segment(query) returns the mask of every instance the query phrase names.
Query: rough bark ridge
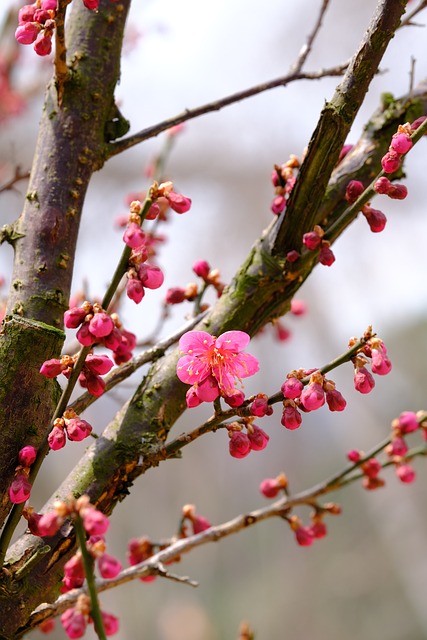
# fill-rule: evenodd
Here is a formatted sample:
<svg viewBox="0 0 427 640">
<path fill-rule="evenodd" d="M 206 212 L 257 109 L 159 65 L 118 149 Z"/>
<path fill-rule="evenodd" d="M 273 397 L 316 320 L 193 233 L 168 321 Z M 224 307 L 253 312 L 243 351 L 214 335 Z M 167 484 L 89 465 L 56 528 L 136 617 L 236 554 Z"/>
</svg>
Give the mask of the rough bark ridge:
<svg viewBox="0 0 427 640">
<path fill-rule="evenodd" d="M 110 124 L 116 120 L 113 95 L 119 72 L 119 55 L 129 0 L 119 3 L 102 0 L 98 14 L 87 11 L 80 2 L 74 2 L 67 33 L 69 79 L 65 82 L 61 109 L 57 104 L 55 83 L 49 85 L 25 209 L 16 225 L 15 264 L 8 315 L 0 339 L 0 358 L 14 358 L 14 367 L 6 374 L 4 366 L 0 371 L 1 400 L 10 403 L 0 415 L 0 428 L 7 445 L 0 449 L 0 466 L 2 482 L 1 523 L 8 512 L 7 489 L 13 476 L 18 450 L 24 443 L 38 445 L 46 435 L 53 406 L 55 386 L 39 378 L 38 369 L 42 360 L 59 355 L 62 342 L 62 317 L 69 297 L 73 259 L 84 195 L 92 172 L 101 167 L 108 155 L 108 140 L 112 139 Z M 343 195 L 349 177 L 369 180 L 388 144 L 391 132 L 426 98 L 425 93 L 394 103 L 394 108 L 382 113 L 372 122 L 358 148 L 334 171 L 338 155 L 366 91 L 405 8 L 405 0 L 383 0 L 379 5 L 366 36 L 335 96 L 322 112 L 285 217 L 279 218 L 260 238 L 229 287 L 200 327 L 215 335 L 236 327 L 253 334 L 269 320 L 286 312 L 293 296 L 318 261 L 315 252 L 305 253 L 296 264 L 286 262 L 287 251 L 300 248 L 303 233 L 310 230 L 315 222 L 322 222 L 326 231 L 334 228 L 333 241 L 351 221 L 339 221 L 344 210 Z M 175 376 L 177 349 L 155 362 L 132 398 L 87 453 L 52 498 L 88 493 L 97 506 L 108 513 L 126 493 L 136 477 L 162 459 L 157 450 L 185 407 L 185 389 Z M 52 601 L 58 592 L 63 566 L 74 546 L 72 532 L 65 530 L 47 543 L 26 534 L 12 547 L 0 586 L 0 640 L 18 639 L 37 622 L 30 612 L 43 600 Z M 19 581 L 13 577 L 17 569 L 21 569 Z"/>
</svg>

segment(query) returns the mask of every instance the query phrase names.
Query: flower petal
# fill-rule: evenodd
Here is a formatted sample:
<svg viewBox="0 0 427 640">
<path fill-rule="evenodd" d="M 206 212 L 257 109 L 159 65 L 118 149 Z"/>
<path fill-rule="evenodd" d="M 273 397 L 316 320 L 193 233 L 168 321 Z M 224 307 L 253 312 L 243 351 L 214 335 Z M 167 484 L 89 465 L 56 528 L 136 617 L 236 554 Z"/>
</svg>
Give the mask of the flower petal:
<svg viewBox="0 0 427 640">
<path fill-rule="evenodd" d="M 206 332 L 200 331 L 189 331 L 182 336 L 179 342 L 179 347 L 184 353 L 188 353 L 194 356 L 198 356 L 204 354 L 215 341 L 215 338 Z"/>
<path fill-rule="evenodd" d="M 237 353 L 231 362 L 229 362 L 230 369 L 231 369 L 236 377 L 240 378 L 244 378 L 253 375 L 258 372 L 259 368 L 259 363 L 257 359 L 250 354 L 246 353 Z"/>
<path fill-rule="evenodd" d="M 216 341 L 216 348 L 221 349 L 230 350 L 236 352 L 242 351 L 248 344 L 250 340 L 250 336 L 246 333 L 241 331 L 227 331 L 219 336 Z"/>
<path fill-rule="evenodd" d="M 178 360 L 177 367 L 177 376 L 184 383 L 193 385 L 193 384 L 202 382 L 210 373 L 210 368 L 199 359 L 188 355 L 185 355 Z"/>
</svg>

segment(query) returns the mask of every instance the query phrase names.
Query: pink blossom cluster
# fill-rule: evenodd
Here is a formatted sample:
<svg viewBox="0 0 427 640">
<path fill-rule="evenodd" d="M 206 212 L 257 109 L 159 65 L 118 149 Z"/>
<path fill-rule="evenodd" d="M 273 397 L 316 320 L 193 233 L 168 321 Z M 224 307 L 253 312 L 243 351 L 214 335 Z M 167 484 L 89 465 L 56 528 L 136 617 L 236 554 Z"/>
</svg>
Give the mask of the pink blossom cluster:
<svg viewBox="0 0 427 640">
<path fill-rule="evenodd" d="M 412 148 L 413 144 L 411 137 L 414 130 L 411 124 L 407 123 L 403 125 L 399 125 L 397 133 L 394 134 L 388 151 L 383 157 L 381 162 L 384 173 L 394 173 L 399 169 L 401 162 L 403 156 Z"/>
<path fill-rule="evenodd" d="M 32 4 L 26 5 L 19 10 L 18 17 L 18 21 L 19 25 L 15 33 L 15 37 L 18 42 L 25 45 L 34 44 L 34 49 L 37 54 L 41 56 L 45 56 L 50 54 L 52 49 L 52 38 L 55 27 L 55 21 L 57 5 L 57 0 L 37 0 Z"/>
<path fill-rule="evenodd" d="M 301 412 L 308 412 L 316 410 L 323 406 L 326 402 L 331 411 L 343 411 L 346 406 L 346 402 L 341 393 L 337 390 L 333 381 L 328 379 L 318 370 L 306 371 L 302 369 L 292 371 L 288 374 L 286 379 L 281 388 L 284 397 L 281 424 L 290 430 L 295 430 L 302 424 L 302 417 Z M 308 376 L 310 376 L 307 384 L 305 386 L 302 380 Z"/>
<path fill-rule="evenodd" d="M 253 356 L 243 351 L 250 340 L 250 336 L 243 331 L 228 331 L 217 337 L 211 335 L 203 331 L 191 331 L 184 334 L 179 341 L 179 346 L 184 355 L 178 361 L 176 370 L 178 378 L 183 382 L 191 386 L 186 395 L 186 403 L 189 408 L 195 407 L 204 402 L 212 402 L 221 396 L 232 407 L 240 406 L 244 401 L 244 395 L 242 391 L 235 388 L 236 381 L 255 374 L 259 369 L 258 360 Z"/>
<path fill-rule="evenodd" d="M 212 269 L 206 260 L 197 260 L 193 266 L 193 270 L 196 275 L 202 279 L 202 286 L 200 287 L 194 282 L 189 283 L 186 287 L 172 287 L 167 290 L 165 299 L 165 303 L 170 305 L 182 303 L 186 300 L 191 302 L 200 298 L 210 285 L 214 288 L 219 298 L 222 294 L 225 285 L 220 281 L 220 273 L 218 269 Z M 207 306 L 201 305 L 200 310 L 203 311 Z"/>
<path fill-rule="evenodd" d="M 105 579 L 111 579 L 116 577 L 122 569 L 122 565 L 118 559 L 106 552 L 106 546 L 105 537 L 100 534 L 90 536 L 86 543 L 87 549 L 94 560 L 100 575 Z M 72 589 L 82 587 L 85 579 L 85 571 L 81 552 L 79 549 L 64 566 L 64 571 L 63 584 L 61 588 L 61 593 L 66 593 Z"/>
<path fill-rule="evenodd" d="M 352 359 L 354 366 L 354 386 L 357 391 L 363 394 L 370 393 L 375 385 L 375 381 L 372 375 L 366 367 L 370 361 L 372 373 L 376 375 L 386 375 L 392 370 L 392 364 L 388 356 L 386 347 L 383 341 L 378 338 L 374 337 L 367 341 L 364 346 Z M 353 337 L 349 342 L 349 348 L 357 340 Z"/>
<path fill-rule="evenodd" d="M 107 355 L 96 355 L 89 353 L 86 357 L 85 362 L 79 375 L 79 382 L 82 387 L 87 389 L 90 394 L 99 397 L 104 392 L 106 382 L 100 377 L 110 371 L 114 364 Z M 71 356 L 65 355 L 58 359 L 51 359 L 44 362 L 40 369 L 40 373 L 48 378 L 52 378 L 56 377 L 62 373 L 67 379 L 70 376 L 78 356 Z"/>
<path fill-rule="evenodd" d="M 182 511 L 182 518 L 180 530 L 180 537 L 187 537 L 186 526 L 186 521 L 190 522 L 192 529 L 192 533 L 195 535 L 200 533 L 208 529 L 212 526 L 209 520 L 202 516 L 196 513 L 196 509 L 194 505 L 188 504 L 183 506 Z"/>
<path fill-rule="evenodd" d="M 427 429 L 426 416 L 421 412 L 417 414 L 411 411 L 403 411 L 400 416 L 392 421 L 390 442 L 385 448 L 385 452 L 387 456 L 387 461 L 383 464 L 375 457 L 370 457 L 365 460 L 365 455 L 362 451 L 352 450 L 347 453 L 347 458 L 352 462 L 358 464 L 363 474 L 363 487 L 368 490 L 373 490 L 378 488 L 384 486 L 385 482 L 379 475 L 382 469 L 385 464 L 394 464 L 396 475 L 401 482 L 407 484 L 411 483 L 416 479 L 416 474 L 408 459 L 409 448 L 406 439 L 408 435 L 417 431 L 421 431 L 425 441 L 427 441 Z"/>
<path fill-rule="evenodd" d="M 130 565 L 134 566 L 150 558 L 155 553 L 154 545 L 148 537 L 144 536 L 139 538 L 132 538 L 128 544 L 128 560 Z M 157 576 L 155 575 L 150 575 L 139 578 L 143 582 L 151 582 L 155 580 Z"/>
<path fill-rule="evenodd" d="M 103 310 L 100 304 L 85 301 L 79 306 L 73 307 L 64 313 L 64 323 L 66 327 L 75 329 L 79 327 L 76 336 L 79 342 L 84 346 L 92 346 L 96 344 L 100 344 L 113 351 L 114 361 L 118 364 L 124 363 L 131 359 L 133 350 L 136 345 L 136 336 L 132 333 L 124 329 L 116 313 L 109 315 Z"/>
<path fill-rule="evenodd" d="M 379 210 L 372 208 L 369 202 L 361 206 L 361 211 L 367 221 L 372 232 L 377 233 L 383 231 L 386 225 L 387 219 L 384 213 Z M 405 186 L 400 184 L 392 184 L 388 178 L 383 176 L 376 181 L 374 187 L 375 191 L 380 194 L 387 194 L 390 198 L 397 199 L 404 199 L 407 194 L 407 190 Z M 347 185 L 345 197 L 349 203 L 354 203 L 357 199 L 364 191 L 364 186 L 360 181 L 352 180 Z"/>
<path fill-rule="evenodd" d="M 68 637 L 73 639 L 84 637 L 88 624 L 93 622 L 90 613 L 90 598 L 86 595 L 80 595 L 74 607 L 67 609 L 60 617 L 61 623 Z M 101 611 L 102 620 L 106 636 L 111 636 L 117 633 L 119 629 L 119 621 L 117 617 L 105 611 Z"/>
<path fill-rule="evenodd" d="M 66 443 L 66 436 L 71 441 L 79 442 L 88 437 L 92 431 L 92 426 L 86 421 L 82 419 L 76 414 L 74 410 L 69 408 L 64 413 L 62 417 L 55 419 L 53 427 L 48 436 L 48 443 L 51 450 L 58 450 L 64 447 Z"/>
<path fill-rule="evenodd" d="M 336 515 L 341 514 L 341 507 L 335 503 L 329 503 L 317 508 L 310 514 L 311 525 L 307 526 L 303 525 L 301 520 L 298 516 L 294 515 L 287 518 L 289 524 L 291 529 L 294 533 L 297 544 L 304 547 L 311 546 L 315 540 L 324 538 L 327 534 L 327 528 L 324 522 L 324 518 L 325 514 Z"/>
<path fill-rule="evenodd" d="M 330 247 L 330 242 L 324 239 L 323 240 L 324 233 L 323 229 L 319 225 L 315 225 L 312 231 L 308 232 L 303 235 L 303 244 L 308 250 L 313 251 L 319 250 L 319 262 L 326 266 L 330 266 L 335 262 L 335 257 Z M 289 261 L 289 254 L 288 259 Z"/>
<path fill-rule="evenodd" d="M 254 418 L 243 418 L 241 422 L 234 422 L 227 425 L 229 440 L 229 452 L 232 457 L 239 459 L 245 458 L 252 451 L 261 451 L 267 446 L 269 439 L 268 434 L 258 426 L 253 423 Z M 244 430 L 245 426 L 246 432 Z"/>
<path fill-rule="evenodd" d="M 300 165 L 299 161 L 296 156 L 291 155 L 289 160 L 280 166 L 279 165 L 275 165 L 271 178 L 272 183 L 275 190 L 275 196 L 271 204 L 271 209 L 274 214 L 278 215 L 284 211 L 286 207 L 287 201 L 294 186 L 296 179 L 296 172 Z"/>
<path fill-rule="evenodd" d="M 12 503 L 16 504 L 20 504 L 26 501 L 30 497 L 31 487 L 29 480 L 30 469 L 37 457 L 37 450 L 31 445 L 26 445 L 19 451 L 18 458 L 19 464 L 16 468 L 15 472 L 15 476 L 9 488 L 9 497 Z"/>
</svg>

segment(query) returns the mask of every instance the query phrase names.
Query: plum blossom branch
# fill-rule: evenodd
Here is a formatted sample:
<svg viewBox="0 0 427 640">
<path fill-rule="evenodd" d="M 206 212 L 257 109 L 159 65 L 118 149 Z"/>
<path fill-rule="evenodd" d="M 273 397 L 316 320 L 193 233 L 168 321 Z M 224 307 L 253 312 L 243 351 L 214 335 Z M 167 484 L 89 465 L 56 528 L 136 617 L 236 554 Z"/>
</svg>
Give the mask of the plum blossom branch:
<svg viewBox="0 0 427 640">
<path fill-rule="evenodd" d="M 108 157 L 112 157 L 146 140 L 156 136 L 164 131 L 182 123 L 208 113 L 220 110 L 225 107 L 264 92 L 281 86 L 285 86 L 297 80 L 314 80 L 326 77 L 333 77 L 340 76 L 344 73 L 348 66 L 348 61 L 340 65 L 312 72 L 305 72 L 291 73 L 281 77 L 255 86 L 193 109 L 186 109 L 183 113 L 146 128 L 137 133 L 110 144 L 108 152 Z"/>
<path fill-rule="evenodd" d="M 184 577 L 178 577 L 168 573 L 164 569 L 163 564 L 168 563 L 202 545 L 213 542 L 217 542 L 223 538 L 230 536 L 270 518 L 278 517 L 290 520 L 289 515 L 293 508 L 297 506 L 306 505 L 311 507 L 315 506 L 318 498 L 341 489 L 361 478 L 363 474 L 354 474 L 355 471 L 385 448 L 391 441 L 387 438 L 365 455 L 357 462 L 349 465 L 328 479 L 304 491 L 292 495 L 288 493 L 268 506 L 239 515 L 231 520 L 218 525 L 211 526 L 200 533 L 176 540 L 146 560 L 122 571 L 113 579 L 96 579 L 96 588 L 99 593 L 136 579 L 149 576 L 158 575 L 196 586 L 197 584 Z M 56 616 L 74 604 L 78 599 L 80 595 L 87 593 L 86 588 L 75 589 L 68 593 L 59 597 L 53 604 L 43 603 L 32 613 L 28 624 L 29 628 L 35 626 L 48 617 Z M 425 444 L 408 452 L 407 459 L 422 455 L 427 455 L 427 450 Z M 393 462 L 385 462 L 381 468 L 389 467 Z"/>
<path fill-rule="evenodd" d="M 322 25 L 323 18 L 325 14 L 329 4 L 329 0 L 322 0 L 322 4 L 315 24 L 312 30 L 307 37 L 306 42 L 301 49 L 295 62 L 291 65 L 290 69 L 290 73 L 295 73 L 300 72 L 305 62 L 311 51 L 314 41 L 318 34 Z"/>
</svg>

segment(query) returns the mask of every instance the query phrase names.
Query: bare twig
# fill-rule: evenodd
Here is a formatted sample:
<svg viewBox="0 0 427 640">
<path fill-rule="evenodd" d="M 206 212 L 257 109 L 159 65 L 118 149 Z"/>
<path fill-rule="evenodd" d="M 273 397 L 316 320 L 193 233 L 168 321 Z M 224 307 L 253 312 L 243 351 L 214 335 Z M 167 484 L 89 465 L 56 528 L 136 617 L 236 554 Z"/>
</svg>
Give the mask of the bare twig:
<svg viewBox="0 0 427 640">
<path fill-rule="evenodd" d="M 301 49 L 295 62 L 291 66 L 289 72 L 292 73 L 296 73 L 300 72 L 307 58 L 311 51 L 314 41 L 318 34 L 320 30 L 325 13 L 329 4 L 329 0 L 323 0 L 320 9 L 316 22 L 312 30 L 307 37 L 306 42 Z"/>
<path fill-rule="evenodd" d="M 427 0 L 424 0 L 419 6 L 414 8 L 412 12 L 407 15 L 402 21 L 400 27 L 409 26 L 425 26 L 423 25 L 412 22 L 412 19 L 419 13 L 424 9 L 427 7 Z"/>
<path fill-rule="evenodd" d="M 21 172 L 21 167 L 17 166 L 13 177 L 2 185 L 0 187 L 0 194 L 9 190 L 12 190 L 17 182 L 29 178 L 30 173 L 29 171 Z"/>
<path fill-rule="evenodd" d="M 301 72 L 288 74 L 279 78 L 230 95 L 221 99 L 201 106 L 194 109 L 186 109 L 183 113 L 155 125 L 142 130 L 140 132 L 111 144 L 109 148 L 109 157 L 114 156 L 146 140 L 156 136 L 162 132 L 174 126 L 208 113 L 219 110 L 227 106 L 274 88 L 287 85 L 294 81 L 301 80 L 311 80 L 320 79 L 326 77 L 332 77 L 341 76 L 348 67 L 349 61 L 337 66 L 312 72 Z"/>
</svg>

